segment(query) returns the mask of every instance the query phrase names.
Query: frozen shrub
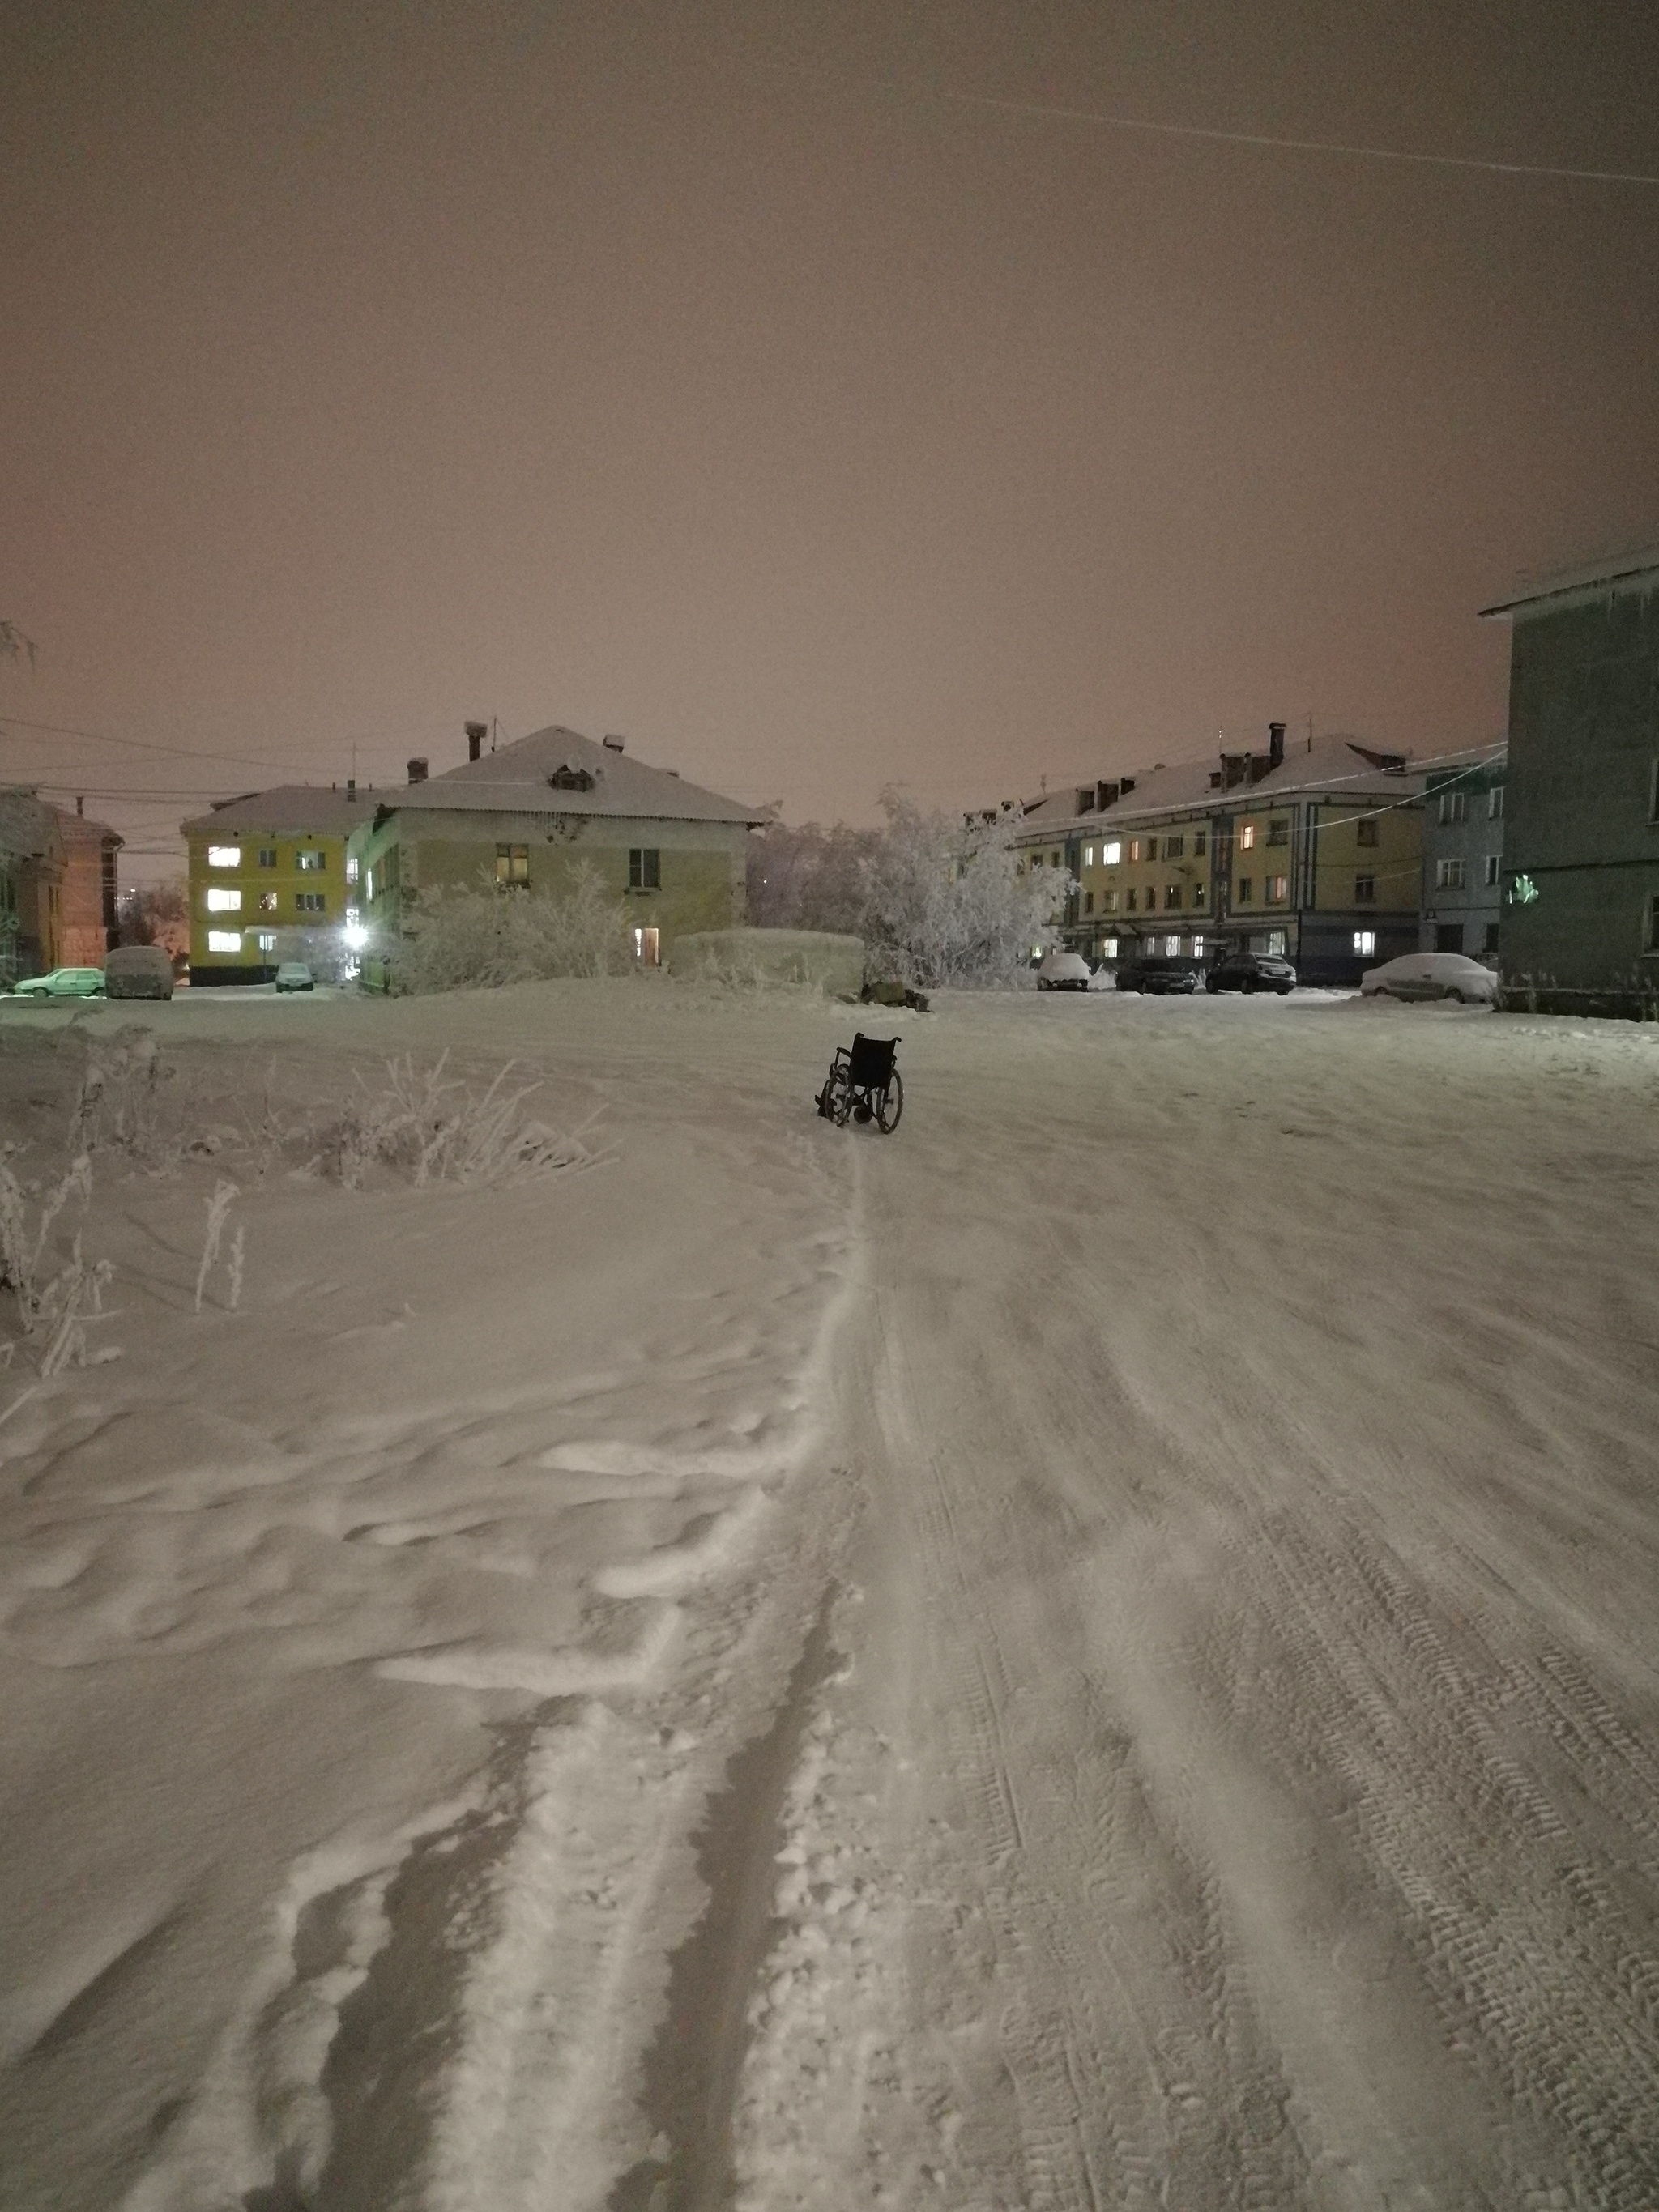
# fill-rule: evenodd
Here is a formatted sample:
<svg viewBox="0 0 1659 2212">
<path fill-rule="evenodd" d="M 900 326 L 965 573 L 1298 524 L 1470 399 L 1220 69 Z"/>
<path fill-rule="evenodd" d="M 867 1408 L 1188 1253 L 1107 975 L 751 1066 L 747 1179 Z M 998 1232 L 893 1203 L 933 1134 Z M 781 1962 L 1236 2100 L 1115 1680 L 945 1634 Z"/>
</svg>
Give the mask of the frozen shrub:
<svg viewBox="0 0 1659 2212">
<path fill-rule="evenodd" d="M 635 965 L 623 903 L 606 890 L 592 866 L 584 862 L 575 870 L 570 891 L 562 899 L 544 898 L 484 883 L 475 890 L 437 890 L 422 894 L 409 911 L 392 958 L 398 988 L 417 993 L 501 985 L 556 976 L 593 976 L 625 972 Z"/>
<path fill-rule="evenodd" d="M 593 1117 L 569 1133 L 541 1121 L 520 1117 L 523 1102 L 540 1086 L 532 1083 L 508 1088 L 511 1064 L 501 1070 L 482 1095 L 446 1073 L 447 1054 L 429 1068 L 417 1069 L 410 1055 L 388 1064 L 386 1087 L 373 1091 L 359 1079 L 358 1094 L 341 1116 L 315 1164 L 349 1188 L 359 1188 L 369 1167 L 379 1165 L 399 1170 L 420 1188 L 439 1180 L 477 1185 L 553 1170 L 588 1167 L 609 1156 L 586 1141 Z"/>
</svg>

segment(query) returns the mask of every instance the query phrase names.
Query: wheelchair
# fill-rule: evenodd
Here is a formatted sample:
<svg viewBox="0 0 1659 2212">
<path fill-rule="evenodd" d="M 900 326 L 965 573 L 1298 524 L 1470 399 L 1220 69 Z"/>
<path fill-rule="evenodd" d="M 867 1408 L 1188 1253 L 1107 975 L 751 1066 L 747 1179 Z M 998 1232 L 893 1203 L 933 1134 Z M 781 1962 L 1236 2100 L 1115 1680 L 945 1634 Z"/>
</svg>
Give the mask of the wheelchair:
<svg viewBox="0 0 1659 2212">
<path fill-rule="evenodd" d="M 861 1125 L 872 1121 L 883 1133 L 890 1133 L 898 1127 L 903 1106 L 903 1085 L 894 1062 L 899 1038 L 872 1039 L 858 1032 L 850 1048 L 839 1046 L 816 1103 L 818 1115 L 843 1127 L 850 1119 Z"/>
</svg>

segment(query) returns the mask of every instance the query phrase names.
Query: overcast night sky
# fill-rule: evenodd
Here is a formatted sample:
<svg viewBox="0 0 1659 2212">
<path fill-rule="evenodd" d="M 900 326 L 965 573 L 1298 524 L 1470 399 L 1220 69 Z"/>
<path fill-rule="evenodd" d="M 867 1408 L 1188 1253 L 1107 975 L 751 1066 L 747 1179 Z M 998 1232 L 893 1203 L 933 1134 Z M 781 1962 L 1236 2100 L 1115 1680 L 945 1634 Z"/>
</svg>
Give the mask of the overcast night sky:
<svg viewBox="0 0 1659 2212">
<path fill-rule="evenodd" d="M 1498 0 L 1132 0 L 1123 5 L 963 4 L 185 7 L 6 7 L 0 97 L 4 498 L 0 611 L 38 643 L 38 665 L 1 667 L 0 775 L 79 790 L 131 839 L 129 878 L 170 872 L 176 822 L 219 794 L 304 778 L 399 781 L 407 755 L 463 758 L 462 718 L 496 715 L 508 736 L 559 720 L 798 818 L 868 818 L 890 780 L 939 805 L 996 799 L 1060 776 L 1188 757 L 1282 719 L 1435 750 L 1502 732 L 1509 634 L 1474 617 L 1519 574 L 1659 538 L 1659 185 L 1513 175 L 1125 131 L 1073 112 L 1469 158 L 1659 175 L 1659 8 Z"/>
</svg>

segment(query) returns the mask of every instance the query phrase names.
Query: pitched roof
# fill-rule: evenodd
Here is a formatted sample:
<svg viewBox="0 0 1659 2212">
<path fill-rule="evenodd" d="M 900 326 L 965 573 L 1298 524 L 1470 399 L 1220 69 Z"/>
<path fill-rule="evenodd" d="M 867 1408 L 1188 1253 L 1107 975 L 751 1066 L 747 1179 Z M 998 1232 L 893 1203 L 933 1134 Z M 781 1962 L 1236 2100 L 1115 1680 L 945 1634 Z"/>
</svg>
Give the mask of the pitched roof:
<svg viewBox="0 0 1659 2212">
<path fill-rule="evenodd" d="M 653 767 L 562 726 L 552 726 L 423 781 L 376 794 L 380 807 L 489 812 L 535 812 L 729 823 L 755 827 L 770 818 L 768 812 L 682 780 L 676 773 Z"/>
<path fill-rule="evenodd" d="M 0 848 L 21 858 L 42 857 L 50 850 L 52 838 L 58 829 L 54 810 L 31 789 L 14 787 L 0 789 Z"/>
<path fill-rule="evenodd" d="M 208 812 L 181 823 L 183 835 L 222 833 L 343 836 L 371 817 L 386 794 L 370 787 L 359 787 L 355 795 L 325 787 L 302 785 L 278 787 L 217 802 Z"/>
<path fill-rule="evenodd" d="M 1525 592 L 1480 611 L 1480 619 L 1505 617 L 1545 611 L 1557 602 L 1602 597 L 1624 586 L 1651 590 L 1659 586 L 1659 548 L 1652 548 L 1617 556 L 1537 580 Z"/>
<path fill-rule="evenodd" d="M 1109 807 L 1043 820 L 1030 813 L 1018 832 L 1020 842 L 1037 842 L 1069 832 L 1129 824 L 1177 811 L 1255 808 L 1305 793 L 1327 793 L 1338 795 L 1416 794 L 1424 787 L 1421 770 L 1412 769 L 1408 755 L 1368 747 L 1348 737 L 1317 737 L 1311 746 L 1289 744 L 1283 763 L 1253 782 L 1239 782 L 1226 789 L 1212 783 L 1223 755 L 1155 767 L 1133 776 L 1133 787 Z M 1388 763 L 1405 762 L 1404 770 Z M 1066 798 L 1065 790 L 1051 797 Z"/>
<path fill-rule="evenodd" d="M 91 817 L 86 817 L 62 806 L 54 806 L 52 810 L 66 843 L 95 843 L 101 847 L 106 843 L 119 848 L 126 842 L 112 826 Z"/>
</svg>

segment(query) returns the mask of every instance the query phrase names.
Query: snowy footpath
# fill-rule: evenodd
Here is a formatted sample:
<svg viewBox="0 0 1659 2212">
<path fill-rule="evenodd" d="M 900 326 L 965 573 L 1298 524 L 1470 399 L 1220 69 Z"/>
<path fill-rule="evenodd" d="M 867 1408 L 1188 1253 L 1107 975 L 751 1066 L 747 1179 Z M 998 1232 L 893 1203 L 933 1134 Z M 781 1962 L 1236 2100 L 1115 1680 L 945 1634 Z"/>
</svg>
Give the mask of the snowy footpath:
<svg viewBox="0 0 1659 2212">
<path fill-rule="evenodd" d="M 1659 2201 L 1659 1031 L 1340 1000 L 957 999 L 895 1017 L 908 1102 L 893 1138 L 819 1123 L 810 1097 L 853 1009 L 629 980 L 409 1002 L 211 1000 L 0 1017 L 0 1123 L 26 1225 L 83 1144 L 88 1176 L 47 1227 L 38 1272 L 109 1264 L 79 1339 L 40 1323 L 0 1370 L 0 2202 L 21 2212 L 825 2212 L 1618 2208 Z M 545 1129 L 471 1173 L 353 1153 L 337 1133 L 389 1079 L 443 1055 L 476 1100 L 509 1060 Z"/>
</svg>

